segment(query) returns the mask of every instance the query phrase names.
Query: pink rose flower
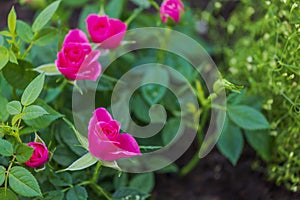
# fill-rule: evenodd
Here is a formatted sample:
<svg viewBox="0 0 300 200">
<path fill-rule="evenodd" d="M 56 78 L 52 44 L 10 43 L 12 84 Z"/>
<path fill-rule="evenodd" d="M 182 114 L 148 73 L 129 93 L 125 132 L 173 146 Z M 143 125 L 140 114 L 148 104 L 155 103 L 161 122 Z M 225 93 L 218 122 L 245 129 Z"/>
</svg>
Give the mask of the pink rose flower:
<svg viewBox="0 0 300 200">
<path fill-rule="evenodd" d="M 108 111 L 104 108 L 97 108 L 94 112 L 92 117 L 89 122 L 88 133 L 89 150 L 92 155 L 100 160 L 111 161 L 121 158 L 126 158 L 141 155 L 139 147 L 135 139 L 131 135 L 127 133 L 121 134 L 119 133 L 120 129 L 120 125 L 115 119 L 114 121 Z"/>
<path fill-rule="evenodd" d="M 25 162 L 26 165 L 32 168 L 40 167 L 41 166 L 47 162 L 49 154 L 48 150 L 45 144 L 38 142 L 31 142 L 27 144 L 27 145 L 33 148 L 34 148 L 33 154 L 29 160 Z"/>
<path fill-rule="evenodd" d="M 107 49 L 112 49 L 118 47 L 123 39 L 125 35 L 127 29 L 127 25 L 125 23 L 118 19 L 110 18 L 106 15 L 100 16 L 95 14 L 91 14 L 86 18 L 87 28 L 87 29 L 91 38 L 93 42 L 98 43 L 102 43 L 100 47 Z"/>
<path fill-rule="evenodd" d="M 180 20 L 181 14 L 184 10 L 184 6 L 181 0 L 164 0 L 162 4 L 161 3 L 160 12 L 161 19 L 163 23 L 167 23 L 168 19 L 171 18 L 174 22 L 178 23 Z"/>
<path fill-rule="evenodd" d="M 91 80 L 96 81 L 101 72 L 101 64 L 97 61 L 100 55 L 100 51 L 96 50 L 92 50 L 92 48 L 84 32 L 78 29 L 74 29 L 69 31 L 64 40 L 63 45 L 61 51 L 57 55 L 57 59 L 55 62 L 58 69 L 66 78 L 73 80 Z"/>
</svg>

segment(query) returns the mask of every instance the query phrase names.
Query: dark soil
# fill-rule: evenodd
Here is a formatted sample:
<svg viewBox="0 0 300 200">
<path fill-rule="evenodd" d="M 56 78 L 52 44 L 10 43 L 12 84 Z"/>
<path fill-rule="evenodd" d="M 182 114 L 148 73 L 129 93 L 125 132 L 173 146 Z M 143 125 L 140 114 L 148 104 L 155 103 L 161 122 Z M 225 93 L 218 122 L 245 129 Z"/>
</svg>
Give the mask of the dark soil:
<svg viewBox="0 0 300 200">
<path fill-rule="evenodd" d="M 199 162 L 198 166 L 185 177 L 181 178 L 176 174 L 156 174 L 156 184 L 153 193 L 154 199 L 159 200 L 300 200 L 300 193 L 294 193 L 289 191 L 282 187 L 278 187 L 273 183 L 266 180 L 266 176 L 258 170 L 252 170 L 253 163 L 257 162 L 254 150 L 250 149 L 250 147 L 246 147 L 239 161 L 235 167 L 230 162 L 216 150 L 214 150 Z M 197 151 L 193 146 L 177 161 L 178 165 L 181 166 Z"/>
</svg>

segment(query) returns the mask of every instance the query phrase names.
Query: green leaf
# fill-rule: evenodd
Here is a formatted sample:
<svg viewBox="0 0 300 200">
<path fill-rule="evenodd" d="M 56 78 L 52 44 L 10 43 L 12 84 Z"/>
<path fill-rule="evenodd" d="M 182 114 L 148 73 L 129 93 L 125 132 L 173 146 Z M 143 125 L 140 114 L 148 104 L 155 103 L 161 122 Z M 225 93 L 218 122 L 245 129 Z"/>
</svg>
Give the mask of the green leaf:
<svg viewBox="0 0 300 200">
<path fill-rule="evenodd" d="M 22 109 L 22 106 L 20 102 L 18 101 L 13 101 L 9 102 L 6 106 L 6 108 L 9 114 L 12 115 L 16 115 L 20 113 L 21 113 Z"/>
<path fill-rule="evenodd" d="M 27 120 L 32 120 L 47 114 L 49 114 L 45 109 L 40 106 L 36 105 L 30 105 L 32 106 L 25 107 L 25 108 L 22 113 L 22 119 Z"/>
<path fill-rule="evenodd" d="M 266 118 L 258 111 L 248 106 L 240 105 L 231 105 L 226 108 L 228 108 L 227 112 L 230 119 L 238 126 L 246 130 L 254 130 L 267 129 L 269 128 L 269 124 Z"/>
<path fill-rule="evenodd" d="M 130 182 L 130 188 L 136 189 L 142 192 L 147 193 L 151 192 L 154 187 L 154 174 L 152 173 L 146 173 L 142 174 L 139 174 L 134 177 Z"/>
<path fill-rule="evenodd" d="M 149 8 L 151 5 L 152 4 L 148 1 L 150 0 L 131 0 L 133 3 L 143 8 Z"/>
<path fill-rule="evenodd" d="M 73 181 L 73 179 L 70 173 L 66 172 L 57 174 L 57 173 L 52 172 L 49 176 L 49 180 L 53 185 L 61 187 L 68 186 L 72 185 Z"/>
<path fill-rule="evenodd" d="M 18 121 L 18 120 L 22 118 L 22 113 L 15 115 L 12 119 L 12 125 L 14 126 Z"/>
<path fill-rule="evenodd" d="M 137 197 L 134 199 L 145 200 L 149 197 L 149 194 L 146 194 L 136 189 L 124 187 L 119 189 L 113 194 L 113 198 L 116 199 L 131 199 L 133 197 Z"/>
<path fill-rule="evenodd" d="M 4 68 L 8 62 L 9 60 L 9 52 L 4 46 L 0 46 L 0 70 Z"/>
<path fill-rule="evenodd" d="M 0 184 L 1 186 L 4 182 L 6 173 L 6 168 L 5 168 L 2 166 L 0 166 Z"/>
<path fill-rule="evenodd" d="M 121 176 L 118 174 L 115 175 L 114 180 L 114 185 L 115 189 L 118 189 L 126 186 L 128 182 L 128 174 L 123 172 L 121 175 Z"/>
<path fill-rule="evenodd" d="M 89 167 L 95 164 L 98 160 L 89 153 L 88 153 L 84 155 L 71 164 L 69 167 L 61 171 L 75 171 L 84 169 Z"/>
<path fill-rule="evenodd" d="M 50 20 L 56 11 L 61 1 L 59 0 L 54 2 L 45 8 L 37 17 L 34 21 L 32 26 L 32 30 L 33 32 L 37 32 L 41 30 Z"/>
<path fill-rule="evenodd" d="M 3 36 L 1 34 L 0 36 L 0 46 L 3 46 L 4 40 Z"/>
<path fill-rule="evenodd" d="M 26 128 L 21 128 L 23 129 L 19 130 L 19 134 L 20 136 L 23 135 L 29 134 L 37 131 L 38 130 L 32 127 L 24 127 Z"/>
<path fill-rule="evenodd" d="M 45 73 L 45 75 L 50 76 L 61 75 L 61 74 L 57 68 L 58 67 L 54 64 L 56 63 L 51 63 L 49 64 L 45 64 L 38 67 L 34 69 L 36 71 L 40 73 Z"/>
<path fill-rule="evenodd" d="M 68 147 L 62 145 L 58 145 L 60 146 L 57 146 L 54 153 L 53 158 L 57 163 L 63 166 L 67 166 L 71 165 L 74 161 L 75 160 L 78 158 L 76 154 L 71 151 Z"/>
<path fill-rule="evenodd" d="M 27 170 L 25 168 L 18 166 L 14 166 L 16 167 L 12 167 L 9 174 L 9 185 L 13 191 L 14 191 L 18 194 L 23 196 L 28 197 L 42 196 L 42 194 L 39 186 L 37 181 L 33 175 Z"/>
<path fill-rule="evenodd" d="M 120 171 L 122 171 L 117 162 L 118 161 L 105 161 L 101 160 L 102 167 L 103 166 L 107 167 Z"/>
<path fill-rule="evenodd" d="M 45 28 L 43 29 L 35 36 L 33 40 L 34 40 L 34 44 L 38 46 L 45 46 L 52 42 L 57 36 L 57 29 L 53 28 Z"/>
<path fill-rule="evenodd" d="M 179 137 L 183 130 L 183 127 L 178 125 L 180 125 L 180 118 L 172 118 L 168 120 L 168 121 L 165 125 L 162 131 L 162 140 L 164 145 L 167 145 L 173 140 L 177 137 Z"/>
<path fill-rule="evenodd" d="M 27 106 L 31 104 L 37 99 L 41 92 L 43 88 L 45 77 L 45 75 L 43 74 L 41 74 L 35 78 L 26 88 L 23 93 L 21 99 L 21 103 L 25 106 Z"/>
<path fill-rule="evenodd" d="M 9 53 L 9 61 L 13 63 L 18 64 L 17 58 L 12 50 L 10 50 Z"/>
<path fill-rule="evenodd" d="M 21 89 L 24 90 L 27 85 L 33 80 L 38 73 L 34 71 L 33 70 L 33 66 L 31 63 L 24 60 L 18 60 L 18 64 L 13 63 L 9 62 L 3 70 L 3 74 L 5 78 L 9 84 L 17 89 Z M 1 56 L 0 58 L 1 60 Z"/>
<path fill-rule="evenodd" d="M 19 144 L 16 150 L 16 158 L 18 162 L 23 163 L 24 163 L 30 159 L 34 150 L 33 148 L 27 145 L 23 144 Z"/>
<path fill-rule="evenodd" d="M 78 186 L 78 185 L 73 188 L 72 188 L 67 192 L 66 197 L 67 200 L 86 200 L 88 198 L 88 194 L 85 188 L 81 186 Z"/>
<path fill-rule="evenodd" d="M 29 126 L 33 127 L 37 129 L 39 129 L 47 127 L 54 121 L 59 118 L 63 117 L 64 116 L 56 111 L 42 100 L 41 99 L 37 99 L 35 102 L 35 105 L 41 106 L 45 111 L 49 113 L 49 114 L 41 116 L 41 117 L 31 120 L 25 120 L 25 123 Z"/>
<path fill-rule="evenodd" d="M 106 6 L 105 7 L 105 12 L 109 17 L 114 18 L 120 18 L 121 13 L 122 13 L 123 8 L 126 1 L 127 0 L 110 0 Z"/>
<path fill-rule="evenodd" d="M 3 200 L 18 200 L 18 198 L 16 194 L 8 188 L 7 189 L 5 193 L 5 188 L 0 188 L 0 199 Z"/>
<path fill-rule="evenodd" d="M 164 96 L 167 90 L 166 87 L 168 86 L 169 82 L 169 75 L 167 71 L 162 68 L 156 68 L 160 70 L 158 70 L 152 69 L 147 71 L 142 80 L 142 82 L 144 86 L 141 87 L 143 97 L 144 97 L 147 102 L 151 105 L 155 104 L 161 100 Z M 159 83 L 164 85 L 166 86 L 162 86 L 157 83 Z"/>
<path fill-rule="evenodd" d="M 57 191 L 52 191 L 47 193 L 45 197 L 44 196 L 43 200 L 63 200 L 64 196 L 64 193 L 61 191 L 55 190 Z"/>
<path fill-rule="evenodd" d="M 254 150 L 255 149 L 258 154 L 259 155 L 261 156 L 263 160 L 268 161 L 270 160 L 272 151 L 272 140 L 273 142 L 272 136 L 267 132 L 269 131 L 261 131 L 263 130 L 257 131 L 251 131 L 247 130 L 244 132 L 248 142 L 251 146 Z"/>
<path fill-rule="evenodd" d="M 17 24 L 16 31 L 19 37 L 25 42 L 29 43 L 33 40 L 34 36 L 30 26 L 26 23 L 20 20 L 17 20 Z"/>
<path fill-rule="evenodd" d="M 5 97 L 0 94 L 0 122 L 4 122 L 8 119 L 9 115 L 9 113 L 7 111 L 6 107 L 8 103 L 8 101 Z"/>
<path fill-rule="evenodd" d="M 240 129 L 233 124 L 231 123 L 226 119 L 222 132 L 219 139 L 217 143 L 217 147 L 222 154 L 227 158 L 228 158 L 230 162 L 234 165 L 236 164 L 242 152 L 244 141 L 242 133 Z"/>
<path fill-rule="evenodd" d="M 14 7 L 12 7 L 8 16 L 8 22 L 7 20 L 8 26 L 8 27 L 11 33 L 14 34 L 15 32 L 16 26 L 16 22 L 17 18 L 16 13 Z"/>
<path fill-rule="evenodd" d="M 13 147 L 11 143 L 3 139 L 0 139 L 0 154 L 4 156 L 12 156 L 13 154 Z"/>
<path fill-rule="evenodd" d="M 80 7 L 80 6 L 84 7 L 86 6 L 82 6 L 87 3 L 88 0 L 75 0 L 77 1 L 71 0 L 63 0 L 63 4 L 71 7 Z"/>
<path fill-rule="evenodd" d="M 0 31 L 0 34 L 7 37 L 12 37 L 12 34 L 8 31 Z"/>
</svg>

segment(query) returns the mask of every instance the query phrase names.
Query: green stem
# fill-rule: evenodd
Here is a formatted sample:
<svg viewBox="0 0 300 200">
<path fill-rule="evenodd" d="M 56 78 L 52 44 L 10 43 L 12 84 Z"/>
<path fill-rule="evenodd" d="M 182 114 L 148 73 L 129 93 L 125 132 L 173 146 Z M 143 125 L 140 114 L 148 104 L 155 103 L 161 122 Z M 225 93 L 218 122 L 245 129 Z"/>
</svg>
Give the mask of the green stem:
<svg viewBox="0 0 300 200">
<path fill-rule="evenodd" d="M 93 190 L 100 196 L 102 196 L 102 195 L 108 200 L 112 200 L 112 199 L 104 190 L 104 189 L 95 183 L 91 183 L 90 185 Z"/>
<path fill-rule="evenodd" d="M 149 0 L 150 4 L 158 11 L 160 11 L 160 6 L 157 4 L 158 3 L 153 0 Z"/>
<path fill-rule="evenodd" d="M 98 161 L 93 175 L 92 180 L 93 183 L 97 183 L 100 171 L 102 164 L 99 160 L 99 163 Z"/>
<path fill-rule="evenodd" d="M 131 16 L 124 22 L 127 24 L 128 27 L 130 23 L 144 10 L 142 9 L 144 8 L 140 7 L 136 9 L 135 9 Z"/>
<path fill-rule="evenodd" d="M 201 119 L 197 135 L 198 144 L 199 146 L 199 150 L 195 153 L 193 157 L 186 166 L 181 169 L 180 175 L 183 176 L 187 175 L 191 170 L 193 170 L 200 160 L 199 154 L 201 146 L 201 145 L 203 142 L 203 131 L 205 124 L 207 120 L 210 109 L 210 104 L 207 103 L 203 105 L 204 107 L 203 113 Z"/>
<path fill-rule="evenodd" d="M 5 195 L 5 200 L 6 200 L 7 188 L 8 182 L 8 178 L 10 170 L 11 169 L 14 162 L 16 158 L 16 156 L 14 155 L 12 160 L 11 161 L 7 170 L 6 169 L 5 183 L 4 184 L 5 192 L 4 197 Z"/>
<path fill-rule="evenodd" d="M 31 49 L 34 43 L 33 41 L 32 41 L 25 51 L 22 57 L 23 60 L 27 55 Z"/>
<path fill-rule="evenodd" d="M 105 0 L 100 0 L 100 6 L 99 13 L 97 14 L 101 15 L 105 15 L 105 9 L 104 11 L 105 4 Z"/>
</svg>

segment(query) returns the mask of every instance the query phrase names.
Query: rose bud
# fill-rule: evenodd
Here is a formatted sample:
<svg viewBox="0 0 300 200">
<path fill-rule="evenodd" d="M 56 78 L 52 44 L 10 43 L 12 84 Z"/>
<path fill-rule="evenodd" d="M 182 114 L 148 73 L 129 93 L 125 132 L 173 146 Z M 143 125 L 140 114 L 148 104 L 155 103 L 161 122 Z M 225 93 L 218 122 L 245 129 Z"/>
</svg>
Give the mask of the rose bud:
<svg viewBox="0 0 300 200">
<path fill-rule="evenodd" d="M 28 161 L 25 162 L 26 165 L 32 168 L 34 168 L 39 167 L 43 165 L 47 162 L 49 154 L 48 150 L 45 144 L 38 142 L 29 142 L 31 143 L 26 144 L 34 149 L 33 153 L 31 157 Z"/>
<path fill-rule="evenodd" d="M 160 16 L 163 23 L 167 23 L 169 18 L 173 20 L 174 22 L 178 23 L 180 20 L 181 15 L 184 11 L 184 6 L 181 0 L 164 0 L 160 7 Z"/>
</svg>

